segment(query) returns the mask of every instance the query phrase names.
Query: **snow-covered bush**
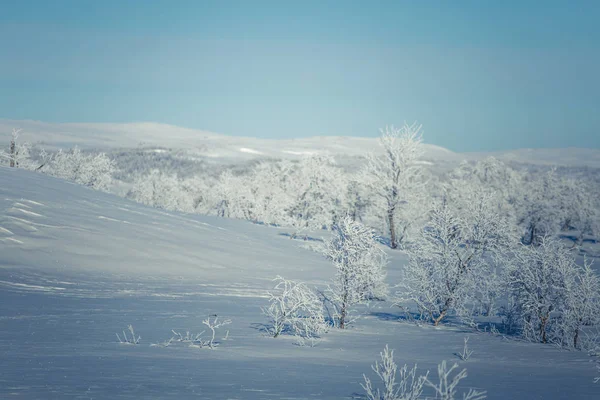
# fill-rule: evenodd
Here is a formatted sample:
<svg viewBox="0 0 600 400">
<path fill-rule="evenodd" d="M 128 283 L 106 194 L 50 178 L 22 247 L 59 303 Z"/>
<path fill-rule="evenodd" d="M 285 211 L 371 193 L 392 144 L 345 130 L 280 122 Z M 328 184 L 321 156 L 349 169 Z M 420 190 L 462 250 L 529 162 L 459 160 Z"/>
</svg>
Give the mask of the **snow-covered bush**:
<svg viewBox="0 0 600 400">
<path fill-rule="evenodd" d="M 171 330 L 173 336 L 169 339 L 161 343 L 152 344 L 151 347 L 168 347 L 173 343 L 181 343 L 193 348 L 203 348 L 207 347 L 213 350 L 218 344 L 215 340 L 216 330 L 224 326 L 231 324 L 231 320 L 227 319 L 219 321 L 217 315 L 211 315 L 201 322 L 211 331 L 211 335 L 209 339 L 204 339 L 202 335 L 207 331 L 203 331 L 195 334 L 188 330 L 183 333 L 175 330 Z M 227 340 L 229 333 L 227 330 L 227 336 L 222 340 Z"/>
<path fill-rule="evenodd" d="M 84 153 L 76 147 L 66 152 L 61 150 L 52 157 L 44 166 L 41 171 L 50 175 L 63 179 L 68 180 L 99 190 L 108 190 L 112 181 L 112 174 L 115 170 L 115 164 L 105 153 L 89 154 Z"/>
<path fill-rule="evenodd" d="M 398 285 L 399 289 L 398 294 L 400 303 L 415 302 L 423 315 L 427 315 L 434 324 L 438 325 L 450 312 L 462 317 L 470 317 L 472 311 L 468 308 L 481 299 L 493 300 L 494 284 L 489 281 L 491 288 L 479 285 L 488 275 L 494 273 L 497 260 L 514 239 L 509 223 L 497 213 L 493 199 L 487 194 L 474 192 L 464 205 L 464 212 L 458 213 L 445 201 L 435 206 L 431 213 L 430 221 L 410 245 L 404 246 L 409 258 L 402 280 Z M 481 294 L 481 290 L 486 290 L 485 296 Z"/>
<path fill-rule="evenodd" d="M 465 336 L 463 340 L 464 344 L 463 347 L 462 352 L 456 354 L 461 360 L 466 361 L 470 358 L 474 351 L 470 349 L 469 349 L 468 345 L 469 337 Z"/>
<path fill-rule="evenodd" d="M 575 254 L 555 238 L 546 237 L 539 239 L 539 246 L 521 246 L 514 251 L 507 268 L 506 283 L 514 313 L 518 316 L 524 338 L 531 341 L 546 343 L 551 342 L 567 347 L 580 348 L 583 327 L 598 325 L 600 321 L 600 280 L 587 261 L 581 267 L 576 263 Z"/>
<path fill-rule="evenodd" d="M 565 304 L 561 307 L 560 314 L 555 334 L 560 336 L 560 341 L 563 346 L 589 351 L 597 347 L 600 342 L 590 346 L 589 340 L 586 341 L 584 335 L 584 328 L 587 326 L 589 331 L 588 336 L 593 334 L 598 335 L 600 326 L 600 279 L 597 273 L 591 267 L 593 264 L 584 258 L 583 265 L 578 265 L 574 261 L 571 267 L 574 271 L 567 278 L 567 291 Z"/>
<path fill-rule="evenodd" d="M 374 389 L 371 380 L 363 374 L 365 383 L 360 385 L 365 389 L 367 400 L 417 400 L 423 398 L 432 398 L 444 400 L 453 400 L 457 398 L 457 388 L 460 382 L 467 377 L 467 370 L 463 369 L 459 372 L 455 372 L 458 367 L 457 363 L 449 368 L 444 360 L 438 366 L 438 382 L 433 382 L 429 377 L 429 370 L 423 375 L 417 376 L 417 365 L 410 369 L 405 364 L 400 370 L 394 360 L 394 351 L 389 349 L 387 345 L 380 354 L 381 364 L 377 362 L 371 367 L 382 382 L 383 388 Z M 462 400 L 482 400 L 486 398 L 486 392 L 481 392 L 470 388 L 467 393 L 463 393 Z M 435 397 L 422 397 L 423 392 L 427 387 L 432 389 Z"/>
<path fill-rule="evenodd" d="M 387 287 L 385 283 L 386 274 L 384 269 L 387 263 L 387 256 L 378 246 L 374 232 L 369 228 L 347 216 L 334 228 L 333 237 L 325 242 L 324 255 L 336 266 L 336 274 L 332 283 L 327 290 L 328 300 L 334 308 L 334 318 L 336 326 L 343 329 L 347 323 L 351 306 L 373 299 L 383 299 L 387 293 Z"/>
<path fill-rule="evenodd" d="M 457 387 L 461 381 L 467 377 L 467 370 L 463 369 L 459 372 L 455 373 L 455 370 L 460 367 L 455 363 L 449 369 L 445 360 L 438 365 L 438 382 L 432 382 L 427 376 L 425 380 L 425 386 L 432 388 L 435 393 L 435 399 L 446 400 L 452 400 L 456 398 Z M 462 398 L 464 400 L 482 400 L 487 398 L 486 391 L 481 392 L 471 388 L 467 393 L 463 393 Z"/>
<path fill-rule="evenodd" d="M 381 130 L 382 135 L 379 142 L 384 151 L 384 156 L 368 155 L 367 165 L 363 172 L 363 183 L 374 194 L 378 197 L 388 228 L 390 236 L 390 248 L 397 248 L 400 238 L 398 234 L 407 230 L 414 214 L 410 212 L 410 208 L 419 203 L 414 197 L 418 190 L 423 184 L 422 174 L 423 170 L 418 161 L 424 151 L 421 143 L 421 125 L 415 123 L 411 125 L 405 124 L 399 129 L 391 126 Z M 403 217 L 398 214 L 401 208 L 404 212 Z"/>
<path fill-rule="evenodd" d="M 398 370 L 398 367 L 394 360 L 394 350 L 390 351 L 387 344 L 384 349 L 380 354 L 381 360 L 381 365 L 378 361 L 371 367 L 382 382 L 383 389 L 378 388 L 374 390 L 371 380 L 363 373 L 365 383 L 361 385 L 366 392 L 367 400 L 416 400 L 420 398 L 428 375 L 428 371 L 424 376 L 417 376 L 417 366 L 415 365 L 410 370 L 406 364 Z"/>
<path fill-rule="evenodd" d="M 322 301 L 316 293 L 308 287 L 305 283 L 287 280 L 279 276 L 274 279 L 275 284 L 273 292 L 268 292 L 270 305 L 262 309 L 263 313 L 270 319 L 269 324 L 268 331 L 271 336 L 276 337 L 285 332 L 288 331 L 303 339 L 309 339 L 318 337 L 326 331 L 328 326 L 324 318 Z"/>
<path fill-rule="evenodd" d="M 221 321 L 218 320 L 218 316 L 215 314 L 206 318 L 206 319 L 201 322 L 210 329 L 211 333 L 211 338 L 207 341 L 205 343 L 210 349 L 214 349 L 217 344 L 215 341 L 216 330 L 224 326 L 231 324 L 232 322 L 229 318 Z M 211 316 L 213 318 L 211 321 Z"/>
</svg>

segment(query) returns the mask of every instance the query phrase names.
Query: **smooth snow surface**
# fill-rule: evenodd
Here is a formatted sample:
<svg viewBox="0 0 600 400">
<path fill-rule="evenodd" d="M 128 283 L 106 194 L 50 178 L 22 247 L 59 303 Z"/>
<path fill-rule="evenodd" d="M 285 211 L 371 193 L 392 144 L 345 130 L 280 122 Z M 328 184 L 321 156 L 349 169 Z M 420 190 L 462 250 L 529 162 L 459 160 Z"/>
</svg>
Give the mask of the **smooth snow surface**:
<svg viewBox="0 0 600 400">
<path fill-rule="evenodd" d="M 399 310 L 386 301 L 358 310 L 363 317 L 346 331 L 331 330 L 315 348 L 297 346 L 289 335 L 275 339 L 264 336 L 260 329 L 265 320 L 259 308 L 267 304 L 265 292 L 276 275 L 303 280 L 322 289 L 335 270 L 317 253 L 306 248 L 320 241 L 289 240 L 289 231 L 238 221 L 165 212 L 39 174 L 0 167 L 0 398 L 49 399 L 81 398 L 86 399 L 339 399 L 360 398 L 363 372 L 374 378 L 369 368 L 386 344 L 395 349 L 397 363 L 418 363 L 420 372 L 430 369 L 433 375 L 440 360 L 459 361 L 454 354 L 462 349 L 464 335 L 469 335 L 473 358 L 459 364 L 469 370 L 463 386 L 487 390 L 490 399 L 600 399 L 600 386 L 592 382 L 596 372 L 592 359 L 582 352 L 560 350 L 551 346 L 525 343 L 454 327 L 418 327 L 399 320 Z M 212 313 L 234 321 L 216 334 L 221 346 L 213 350 L 181 346 L 150 347 L 171 337 L 171 330 L 201 332 L 204 328 L 201 321 Z M 142 340 L 137 346 L 119 344 L 116 338 L 131 323 Z M 388 281 L 397 282 L 404 260 L 399 252 L 391 252 Z M 229 329 L 229 340 L 220 340 Z"/>
</svg>

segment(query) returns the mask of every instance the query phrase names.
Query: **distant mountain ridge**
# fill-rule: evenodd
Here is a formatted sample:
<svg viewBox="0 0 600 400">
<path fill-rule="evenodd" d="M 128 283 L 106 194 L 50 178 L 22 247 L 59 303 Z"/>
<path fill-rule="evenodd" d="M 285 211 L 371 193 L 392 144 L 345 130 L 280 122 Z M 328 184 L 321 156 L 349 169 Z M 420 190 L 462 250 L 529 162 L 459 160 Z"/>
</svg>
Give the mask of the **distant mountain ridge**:
<svg viewBox="0 0 600 400">
<path fill-rule="evenodd" d="M 0 141 L 7 142 L 12 128 L 22 128 L 22 139 L 51 149 L 72 147 L 108 149 L 141 147 L 152 148 L 186 149 L 190 156 L 225 160 L 229 162 L 236 160 L 244 161 L 263 158 L 297 158 L 310 154 L 330 154 L 334 156 L 361 156 L 368 152 L 376 152 L 380 151 L 376 138 L 328 136 L 293 139 L 266 139 L 232 136 L 165 124 L 148 122 L 134 123 L 54 123 L 26 120 L 16 120 L 0 119 Z M 493 156 L 503 161 L 540 165 L 572 166 L 600 168 L 600 149 L 576 148 L 552 149 L 523 149 L 495 152 L 457 153 L 439 146 L 426 143 L 424 157 L 427 161 L 450 163 L 458 162 L 464 159 L 475 160 Z"/>
</svg>

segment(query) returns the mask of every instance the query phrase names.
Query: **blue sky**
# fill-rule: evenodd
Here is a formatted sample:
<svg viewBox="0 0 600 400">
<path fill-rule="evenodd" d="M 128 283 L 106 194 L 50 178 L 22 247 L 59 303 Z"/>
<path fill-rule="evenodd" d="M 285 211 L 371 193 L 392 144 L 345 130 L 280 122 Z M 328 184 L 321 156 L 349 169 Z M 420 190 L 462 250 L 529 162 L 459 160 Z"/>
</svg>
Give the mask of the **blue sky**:
<svg viewBox="0 0 600 400">
<path fill-rule="evenodd" d="M 425 141 L 457 151 L 498 150 L 527 147 L 600 147 L 600 1 L 592 1 L 286 1 L 122 1 L 102 0 L 54 1 L 3 0 L 0 15 L 0 118 L 37 120 L 53 122 L 160 122 L 234 135 L 270 138 L 285 138 L 321 135 L 376 136 L 381 126 L 417 120 L 423 124 Z"/>
</svg>

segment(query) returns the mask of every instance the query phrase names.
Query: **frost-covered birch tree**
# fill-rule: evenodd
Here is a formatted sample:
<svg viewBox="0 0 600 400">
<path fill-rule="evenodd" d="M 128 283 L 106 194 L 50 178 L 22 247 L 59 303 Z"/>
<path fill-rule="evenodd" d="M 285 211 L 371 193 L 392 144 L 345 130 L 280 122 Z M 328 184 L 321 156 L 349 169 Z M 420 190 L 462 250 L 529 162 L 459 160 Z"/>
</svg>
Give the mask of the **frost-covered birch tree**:
<svg viewBox="0 0 600 400">
<path fill-rule="evenodd" d="M 404 230 L 406 225 L 410 223 L 411 215 L 398 220 L 398 212 L 401 208 L 405 209 L 412 206 L 415 202 L 412 197 L 417 189 L 423 184 L 422 175 L 422 168 L 417 162 L 424 152 L 421 142 L 421 125 L 415 123 L 411 125 L 405 124 L 399 129 L 391 126 L 381 130 L 382 135 L 378 141 L 384 152 L 384 156 L 377 156 L 371 153 L 367 158 L 367 164 L 364 170 L 364 183 L 372 193 L 379 197 L 381 201 L 390 236 L 390 247 L 396 249 L 399 243 L 398 226 L 401 226 L 400 230 Z"/>
<path fill-rule="evenodd" d="M 333 237 L 325 243 L 324 255 L 336 266 L 336 274 L 332 283 L 328 289 L 328 299 L 334 308 L 334 321 L 339 328 L 344 329 L 349 320 L 349 315 L 352 306 L 366 301 L 370 299 L 379 299 L 384 297 L 388 291 L 385 282 L 385 267 L 387 263 L 387 256 L 378 246 L 374 232 L 369 228 L 347 216 L 334 227 Z"/>
<path fill-rule="evenodd" d="M 297 230 L 308 229 L 331 229 L 338 220 L 344 194 L 344 179 L 341 169 L 336 166 L 333 158 L 326 155 L 312 155 L 301 160 L 296 168 L 292 172 L 285 185 L 287 192 L 294 195 L 289 211 L 292 224 Z"/>
<path fill-rule="evenodd" d="M 415 302 L 423 315 L 427 315 L 436 326 L 451 313 L 464 317 L 470 316 L 469 305 L 473 305 L 477 300 L 477 293 L 483 289 L 477 286 L 481 280 L 495 270 L 496 260 L 514 239 L 510 226 L 496 211 L 496 207 L 491 196 L 480 192 L 473 192 L 462 208 L 462 212 L 458 212 L 445 201 L 435 206 L 431 212 L 429 221 L 412 243 L 404 247 L 409 259 L 397 293 L 400 303 Z"/>
<path fill-rule="evenodd" d="M 544 237 L 539 239 L 539 246 L 521 246 L 515 249 L 507 266 L 506 285 L 513 309 L 511 310 L 520 320 L 522 336 L 529 341 L 545 343 L 553 342 L 563 346 L 576 348 L 580 347 L 581 334 L 584 326 L 592 328 L 600 323 L 600 283 L 598 277 L 586 260 L 581 267 L 576 262 L 575 253 L 554 237 Z"/>
<path fill-rule="evenodd" d="M 10 167 L 29 169 L 35 169 L 34 164 L 30 157 L 30 151 L 31 147 L 28 142 L 20 142 L 19 139 L 21 129 L 13 129 L 11 135 L 11 139 L 8 147 L 8 151 L 4 150 L 0 150 L 0 161 L 7 164 Z"/>
</svg>

